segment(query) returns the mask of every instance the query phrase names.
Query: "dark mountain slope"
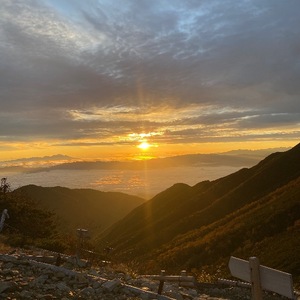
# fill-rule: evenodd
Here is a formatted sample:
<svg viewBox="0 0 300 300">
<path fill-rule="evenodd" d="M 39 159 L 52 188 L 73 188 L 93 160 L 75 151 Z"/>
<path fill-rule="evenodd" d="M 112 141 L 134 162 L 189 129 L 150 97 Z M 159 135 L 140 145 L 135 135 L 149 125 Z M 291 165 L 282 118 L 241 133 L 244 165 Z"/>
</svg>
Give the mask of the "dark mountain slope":
<svg viewBox="0 0 300 300">
<path fill-rule="evenodd" d="M 200 201 L 195 205 L 195 209 L 192 215 L 185 216 L 178 225 L 182 228 L 191 229 L 208 224 L 218 219 L 250 202 L 257 200 L 294 179 L 300 177 L 300 144 L 286 152 L 272 154 L 255 166 L 249 169 L 243 169 L 226 177 L 216 180 L 209 190 L 198 196 Z"/>
<path fill-rule="evenodd" d="M 257 200 L 294 179 L 300 175 L 300 146 L 283 153 L 275 153 L 268 157 L 257 165 L 250 169 L 243 169 L 235 173 L 212 182 L 210 188 L 197 194 L 194 198 L 190 199 L 192 203 L 190 210 L 190 214 L 182 216 L 181 220 L 173 227 L 177 227 L 176 234 L 204 225 L 208 224 L 225 216 L 246 204 Z"/>
<path fill-rule="evenodd" d="M 272 154 L 255 166 L 249 169 L 243 169 L 235 173 L 211 182 L 203 182 L 191 187 L 184 185 L 175 185 L 134 210 L 122 220 L 110 228 L 100 240 L 102 242 L 109 242 L 116 250 L 116 255 L 129 260 L 141 257 L 146 253 L 153 253 L 160 247 L 169 243 L 179 235 L 183 235 L 194 229 L 209 225 L 224 218 L 247 205 L 254 203 L 278 189 L 286 185 L 291 181 L 299 177 L 300 173 L 300 144 L 290 150 L 285 152 Z"/>
<path fill-rule="evenodd" d="M 114 229 L 110 232 L 109 241 L 116 241 L 120 247 L 120 245 L 129 246 L 129 252 L 131 245 L 139 243 L 141 240 L 145 240 L 145 245 L 139 249 L 142 254 L 146 247 L 147 248 L 149 243 L 159 245 L 161 242 L 161 237 L 158 237 L 155 233 L 163 223 L 168 224 L 169 220 L 173 220 L 172 216 L 174 212 L 178 207 L 182 207 L 185 205 L 184 198 L 189 197 L 192 190 L 192 188 L 185 184 L 175 184 L 174 186 L 159 194 L 152 199 L 149 203 L 147 202 L 136 208 L 120 222 L 115 224 Z M 160 214 L 163 210 L 165 214 Z M 149 241 L 144 239 L 149 237 Z"/>
<path fill-rule="evenodd" d="M 235 255 L 247 259 L 251 256 L 256 256 L 260 258 L 261 262 L 269 266 L 290 272 L 294 275 L 300 277 L 300 260 L 298 255 L 300 248 L 300 238 L 299 234 L 300 226 L 300 177 L 297 179 L 278 189 L 257 201 L 253 202 L 217 221 L 207 226 L 192 230 L 184 234 L 177 237 L 163 247 L 149 254 L 145 253 L 144 260 L 149 262 L 153 268 L 153 257 L 155 257 L 156 267 L 160 267 L 177 268 L 178 266 L 186 268 L 197 268 L 206 269 L 212 266 L 220 268 L 220 266 L 227 270 L 227 263 L 230 255 Z M 147 264 L 142 265 L 147 269 Z"/>
<path fill-rule="evenodd" d="M 67 231 L 82 227 L 82 228 L 93 229 L 99 231 L 106 229 L 106 228 L 122 218 L 133 209 L 146 201 L 138 197 L 116 192 L 105 192 L 89 189 L 72 189 L 60 187 L 42 187 L 33 185 L 29 185 L 20 188 L 15 192 L 21 192 L 28 196 L 39 204 L 40 207 L 54 212 L 61 220 L 61 228 L 65 231 Z"/>
</svg>

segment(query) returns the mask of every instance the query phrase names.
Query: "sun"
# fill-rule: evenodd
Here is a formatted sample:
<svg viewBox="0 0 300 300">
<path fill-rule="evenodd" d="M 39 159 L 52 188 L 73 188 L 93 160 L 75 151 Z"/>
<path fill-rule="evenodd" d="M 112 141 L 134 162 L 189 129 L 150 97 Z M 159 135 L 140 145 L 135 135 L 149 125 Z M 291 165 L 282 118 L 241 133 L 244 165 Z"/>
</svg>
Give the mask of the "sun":
<svg viewBox="0 0 300 300">
<path fill-rule="evenodd" d="M 147 141 L 144 141 L 140 143 L 137 147 L 143 150 L 145 150 L 149 149 L 150 145 Z"/>
</svg>

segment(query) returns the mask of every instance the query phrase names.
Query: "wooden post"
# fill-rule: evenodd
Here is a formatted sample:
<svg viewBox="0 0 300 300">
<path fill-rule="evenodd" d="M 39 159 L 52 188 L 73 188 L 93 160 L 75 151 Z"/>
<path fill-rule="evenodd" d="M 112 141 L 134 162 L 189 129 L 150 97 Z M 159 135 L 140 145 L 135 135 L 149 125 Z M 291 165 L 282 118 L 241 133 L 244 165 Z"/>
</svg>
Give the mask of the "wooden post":
<svg viewBox="0 0 300 300">
<path fill-rule="evenodd" d="M 293 288 L 293 284 L 292 275 L 281 271 L 270 268 L 265 266 L 259 265 L 258 259 L 254 257 L 249 259 L 249 261 L 244 260 L 231 256 L 230 260 L 228 265 L 232 276 L 236 277 L 252 284 L 253 290 L 253 295 L 257 295 L 252 299 L 261 299 L 259 295 L 263 293 L 259 290 L 265 290 L 274 292 L 286 297 L 290 299 L 295 299 L 295 294 Z"/>
<path fill-rule="evenodd" d="M 76 256 L 77 260 L 79 260 L 81 255 L 82 249 L 84 245 L 84 241 L 89 237 L 88 230 L 79 228 L 78 230 L 77 228 L 77 241 L 76 252 Z"/>
<path fill-rule="evenodd" d="M 159 295 L 161 295 L 163 290 L 164 282 L 165 281 L 164 278 L 165 274 L 165 270 L 161 270 L 161 279 L 159 283 L 158 292 Z"/>
<path fill-rule="evenodd" d="M 262 291 L 260 277 L 260 266 L 258 258 L 254 257 L 250 257 L 249 259 L 250 275 L 251 282 L 252 298 L 254 300 L 262 300 Z"/>
<path fill-rule="evenodd" d="M 79 260 L 81 255 L 80 256 L 81 252 L 81 243 L 82 245 L 81 239 L 82 238 L 78 237 L 76 245 L 76 259 Z"/>
</svg>

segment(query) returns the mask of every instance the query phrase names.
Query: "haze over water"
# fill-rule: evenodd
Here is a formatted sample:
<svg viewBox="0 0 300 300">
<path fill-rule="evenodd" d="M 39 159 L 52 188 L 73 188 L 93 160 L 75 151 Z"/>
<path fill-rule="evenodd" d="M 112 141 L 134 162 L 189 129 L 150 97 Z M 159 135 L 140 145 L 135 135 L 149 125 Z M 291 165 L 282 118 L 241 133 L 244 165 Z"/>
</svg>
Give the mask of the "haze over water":
<svg viewBox="0 0 300 300">
<path fill-rule="evenodd" d="M 143 161 L 81 161 L 74 158 L 63 155 L 58 155 L 42 157 L 34 157 L 8 161 L 0 161 L 0 171 L 1 177 L 7 177 L 12 189 L 31 184 L 46 187 L 51 187 L 60 186 L 75 189 L 75 188 L 92 189 L 103 191 L 121 192 L 142 197 L 142 198 L 149 199 L 177 183 L 184 183 L 192 186 L 202 181 L 209 180 L 215 180 L 233 173 L 245 167 L 249 168 L 255 165 L 272 153 L 288 150 L 285 148 L 273 148 L 275 149 L 249 150 L 242 150 L 232 151 L 215 154 L 202 154 L 177 156 Z"/>
<path fill-rule="evenodd" d="M 145 171 L 131 170 L 71 170 L 56 170 L 34 173 L 12 173 L 7 175 L 13 189 L 26 185 L 33 184 L 45 187 L 61 186 L 71 188 L 89 188 L 104 191 L 124 192 L 128 194 L 135 195 L 148 199 L 168 188 L 176 183 L 185 183 L 192 186 L 204 180 L 213 180 L 227 175 L 240 169 L 240 167 L 221 166 L 217 167 L 173 167 L 161 169 L 154 169 Z"/>
</svg>

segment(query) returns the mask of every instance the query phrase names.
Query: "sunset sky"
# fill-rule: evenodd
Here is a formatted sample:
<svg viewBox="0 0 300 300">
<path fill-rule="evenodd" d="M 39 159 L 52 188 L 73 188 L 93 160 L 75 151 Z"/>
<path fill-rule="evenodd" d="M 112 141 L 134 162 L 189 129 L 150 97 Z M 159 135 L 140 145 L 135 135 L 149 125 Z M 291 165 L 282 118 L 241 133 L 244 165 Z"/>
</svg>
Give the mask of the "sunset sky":
<svg viewBox="0 0 300 300">
<path fill-rule="evenodd" d="M 1 160 L 61 154 L 84 159 L 134 159 L 166 156 L 190 153 L 221 152 L 234 149 L 257 149 L 279 147 L 292 147 L 300 141 L 300 0 L 86 0 L 0 0 L 0 146 Z"/>
</svg>

